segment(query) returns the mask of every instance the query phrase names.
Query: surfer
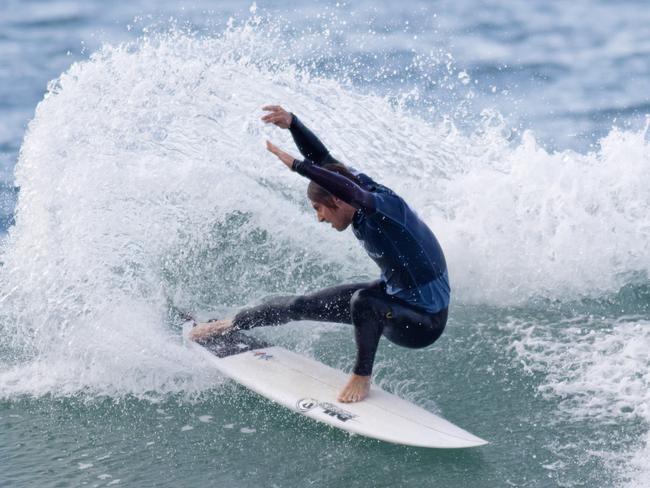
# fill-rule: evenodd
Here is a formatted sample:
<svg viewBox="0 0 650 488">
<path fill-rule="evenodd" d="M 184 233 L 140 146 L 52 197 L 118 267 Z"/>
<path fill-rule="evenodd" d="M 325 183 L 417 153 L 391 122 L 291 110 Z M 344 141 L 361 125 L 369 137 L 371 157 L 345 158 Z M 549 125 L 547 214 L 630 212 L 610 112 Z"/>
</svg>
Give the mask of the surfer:
<svg viewBox="0 0 650 488">
<path fill-rule="evenodd" d="M 380 337 L 384 336 L 393 343 L 410 348 L 426 347 L 438 339 L 446 325 L 450 294 L 446 262 L 441 248 L 433 233 L 405 202 L 393 191 L 334 159 L 320 140 L 293 114 L 276 105 L 262 107 L 267 113 L 261 120 L 290 131 L 304 160 L 298 160 L 267 140 L 266 148 L 290 169 L 309 179 L 307 194 L 320 222 L 326 222 L 340 232 L 352 226 L 352 232 L 381 270 L 381 279 L 371 282 L 339 285 L 307 295 L 274 298 L 258 306 L 241 310 L 233 319 L 218 320 L 197 325 L 190 333 L 191 339 L 200 342 L 232 330 L 246 330 L 254 327 L 276 325 L 299 320 L 323 321 L 353 324 L 357 353 L 352 375 L 337 397 L 340 402 L 357 402 L 368 396 L 373 365 Z"/>
</svg>

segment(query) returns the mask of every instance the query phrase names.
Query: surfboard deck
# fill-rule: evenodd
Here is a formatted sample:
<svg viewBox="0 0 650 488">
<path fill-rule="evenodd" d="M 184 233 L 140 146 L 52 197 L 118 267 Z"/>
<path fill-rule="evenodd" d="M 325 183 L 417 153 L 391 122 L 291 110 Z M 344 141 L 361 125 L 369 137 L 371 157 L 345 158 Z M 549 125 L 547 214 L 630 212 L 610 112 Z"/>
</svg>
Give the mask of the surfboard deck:
<svg viewBox="0 0 650 488">
<path fill-rule="evenodd" d="M 374 385 L 365 401 L 354 403 L 341 403 L 336 400 L 338 392 L 349 379 L 346 373 L 281 347 L 268 344 L 239 332 L 234 332 L 201 344 L 190 342 L 191 346 L 226 376 L 255 392 L 293 411 L 334 427 L 356 434 L 396 444 L 432 448 L 464 448 L 484 445 L 488 443 L 446 420 Z"/>
</svg>

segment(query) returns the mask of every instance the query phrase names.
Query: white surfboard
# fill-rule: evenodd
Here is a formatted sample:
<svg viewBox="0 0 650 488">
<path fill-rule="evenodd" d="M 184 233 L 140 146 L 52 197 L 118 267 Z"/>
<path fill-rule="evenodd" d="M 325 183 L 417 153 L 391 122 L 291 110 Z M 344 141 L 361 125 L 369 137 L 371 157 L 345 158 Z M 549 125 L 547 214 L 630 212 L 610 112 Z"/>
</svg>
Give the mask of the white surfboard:
<svg viewBox="0 0 650 488">
<path fill-rule="evenodd" d="M 430 412 L 373 385 L 369 395 L 364 401 L 355 403 L 341 403 L 336 400 L 338 392 L 347 381 L 348 375 L 341 371 L 278 346 L 270 346 L 241 333 L 233 333 L 203 345 L 190 342 L 191 346 L 226 376 L 255 392 L 294 411 L 316 420 L 349 432 L 397 444 L 433 448 L 464 448 L 484 445 L 488 442 L 483 440 Z"/>
</svg>

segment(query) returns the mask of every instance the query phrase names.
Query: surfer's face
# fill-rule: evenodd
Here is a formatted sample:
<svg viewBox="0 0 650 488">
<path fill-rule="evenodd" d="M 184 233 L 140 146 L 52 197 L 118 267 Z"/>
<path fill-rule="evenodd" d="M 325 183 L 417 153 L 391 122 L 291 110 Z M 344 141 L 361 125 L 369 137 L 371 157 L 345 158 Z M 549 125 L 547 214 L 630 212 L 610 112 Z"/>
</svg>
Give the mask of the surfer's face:
<svg viewBox="0 0 650 488">
<path fill-rule="evenodd" d="M 319 202 L 312 202 L 312 205 L 317 214 L 318 221 L 330 223 L 332 227 L 339 231 L 343 231 L 351 224 L 355 209 L 341 200 L 335 199 L 333 202 L 334 206 L 329 206 Z"/>
</svg>

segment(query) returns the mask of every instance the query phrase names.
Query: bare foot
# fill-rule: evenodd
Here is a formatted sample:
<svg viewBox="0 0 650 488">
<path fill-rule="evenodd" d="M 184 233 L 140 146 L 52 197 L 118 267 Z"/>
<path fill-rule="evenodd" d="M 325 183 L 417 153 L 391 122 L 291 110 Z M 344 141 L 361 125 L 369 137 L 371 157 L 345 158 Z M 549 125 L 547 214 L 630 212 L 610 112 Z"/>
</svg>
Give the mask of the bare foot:
<svg viewBox="0 0 650 488">
<path fill-rule="evenodd" d="M 198 324 L 189 332 L 189 339 L 196 342 L 204 341 L 214 337 L 222 335 L 228 332 L 232 329 L 232 319 L 223 319 L 211 322 Z"/>
<path fill-rule="evenodd" d="M 361 401 L 367 397 L 370 390 L 370 376 L 363 376 L 352 374 L 348 382 L 338 395 L 338 401 L 345 403 L 349 403 Z"/>
</svg>

